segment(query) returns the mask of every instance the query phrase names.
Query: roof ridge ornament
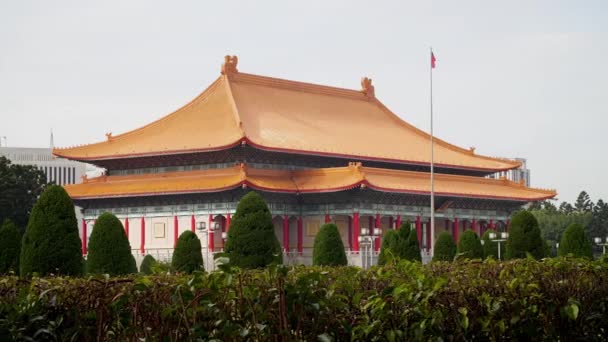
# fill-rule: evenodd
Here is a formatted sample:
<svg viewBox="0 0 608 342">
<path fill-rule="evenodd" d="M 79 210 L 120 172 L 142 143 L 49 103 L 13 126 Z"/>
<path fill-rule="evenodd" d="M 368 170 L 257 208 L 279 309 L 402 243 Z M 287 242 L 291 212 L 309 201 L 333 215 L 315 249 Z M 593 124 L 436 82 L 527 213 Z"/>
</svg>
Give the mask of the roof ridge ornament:
<svg viewBox="0 0 608 342">
<path fill-rule="evenodd" d="M 221 69 L 221 74 L 225 75 L 229 75 L 234 73 L 238 73 L 237 65 L 238 63 L 238 57 L 235 55 L 231 56 L 227 54 L 224 58 L 224 62 Z"/>
<path fill-rule="evenodd" d="M 362 86 L 361 92 L 369 98 L 371 99 L 375 98 L 375 89 L 373 85 L 372 84 L 372 79 L 367 77 L 363 77 L 361 80 L 361 88 Z"/>
<path fill-rule="evenodd" d="M 112 132 L 107 132 L 105 135 L 107 139 L 107 141 L 109 141 L 113 140 Z"/>
</svg>

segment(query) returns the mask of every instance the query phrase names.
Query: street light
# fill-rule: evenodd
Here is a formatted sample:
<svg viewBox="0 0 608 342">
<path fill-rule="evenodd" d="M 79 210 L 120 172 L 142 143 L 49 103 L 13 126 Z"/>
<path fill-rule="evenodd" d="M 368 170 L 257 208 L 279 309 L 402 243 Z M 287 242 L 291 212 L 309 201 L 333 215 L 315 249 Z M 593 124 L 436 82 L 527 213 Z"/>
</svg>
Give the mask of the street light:
<svg viewBox="0 0 608 342">
<path fill-rule="evenodd" d="M 375 240 L 378 239 L 382 232 L 381 229 L 377 228 L 372 229 L 370 235 L 370 229 L 366 228 L 361 228 L 361 234 L 358 238 L 359 243 L 363 244 L 364 250 L 363 248 L 364 254 L 363 261 L 362 265 L 364 269 L 371 267 L 373 259 L 373 255 L 372 253 Z"/>
<path fill-rule="evenodd" d="M 606 247 L 608 244 L 608 236 L 605 238 L 605 242 L 604 243 L 600 237 L 598 237 L 594 238 L 594 241 L 597 245 L 602 246 L 603 250 L 603 253 L 601 254 L 605 254 L 606 252 Z"/>
<path fill-rule="evenodd" d="M 500 239 L 497 234 L 493 232 L 492 232 L 490 233 L 489 234 L 489 239 L 492 241 L 497 243 L 498 247 L 498 259 L 501 260 L 501 242 L 503 242 L 507 241 L 508 237 L 508 233 L 506 232 L 501 232 L 500 235 Z"/>
</svg>

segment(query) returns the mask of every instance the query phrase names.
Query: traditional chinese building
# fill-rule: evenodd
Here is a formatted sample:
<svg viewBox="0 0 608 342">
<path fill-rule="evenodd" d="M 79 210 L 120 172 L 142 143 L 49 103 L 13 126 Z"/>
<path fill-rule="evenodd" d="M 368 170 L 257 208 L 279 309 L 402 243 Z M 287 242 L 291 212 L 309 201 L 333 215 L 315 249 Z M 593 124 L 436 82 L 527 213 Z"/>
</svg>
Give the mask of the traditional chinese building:
<svg viewBox="0 0 608 342">
<path fill-rule="evenodd" d="M 376 98 L 371 80 L 364 77 L 361 90 L 345 89 L 247 74 L 237 71 L 237 56 L 227 56 L 217 79 L 194 100 L 172 113 L 143 127 L 115 136 L 109 132 L 104 142 L 53 150 L 56 156 L 97 165 L 107 170 L 103 176 L 65 187 L 77 205 L 83 209 L 82 236 L 86 237 L 96 217 L 107 210 L 122 219 L 131 244 L 141 255 L 154 251 L 172 249 L 179 234 L 187 228 L 197 232 L 209 251 L 220 251 L 223 245 L 222 232 L 228 230 L 239 199 L 248 191 L 255 190 L 265 198 L 274 216 L 276 235 L 289 256 L 305 262 L 311 251 L 315 235 L 324 221 L 338 224 L 343 241 L 351 256 L 356 256 L 361 249 L 358 238 L 363 228 L 394 229 L 407 219 L 413 222 L 425 254 L 430 254 L 434 238 L 440 231 L 447 231 L 457 240 L 460 233 L 469 228 L 481 233 L 488 227 L 507 230 L 509 215 L 524 204 L 555 197 L 556 191 L 529 188 L 522 182 L 489 178 L 519 168 L 520 161 L 477 155 L 473 149 L 463 149 L 436 138 L 434 146 L 436 220 L 434 232 L 430 228 L 430 136 L 399 118 Z M 82 249 L 86 253 L 87 238 L 83 238 Z"/>
</svg>

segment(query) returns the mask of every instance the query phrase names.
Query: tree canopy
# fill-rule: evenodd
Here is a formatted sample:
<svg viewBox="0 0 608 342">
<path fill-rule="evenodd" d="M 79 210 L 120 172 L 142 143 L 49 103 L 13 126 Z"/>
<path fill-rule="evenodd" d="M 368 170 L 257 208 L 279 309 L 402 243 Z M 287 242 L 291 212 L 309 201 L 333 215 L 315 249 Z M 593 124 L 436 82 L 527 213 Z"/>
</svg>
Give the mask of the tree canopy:
<svg viewBox="0 0 608 342">
<path fill-rule="evenodd" d="M 19 271 L 19 257 L 21 245 L 21 236 L 15 224 L 7 218 L 0 228 L 0 274 L 5 274 L 11 271 L 18 273 Z"/>
<path fill-rule="evenodd" d="M 540 233 L 538 222 L 535 217 L 530 211 L 522 210 L 513 215 L 509 231 L 509 236 L 506 243 L 506 248 L 505 259 L 509 259 L 526 258 L 528 253 L 537 259 L 545 258 L 545 245 Z"/>
<path fill-rule="evenodd" d="M 110 213 L 104 213 L 96 219 L 89 241 L 89 246 L 87 258 L 87 272 L 94 274 L 108 274 L 112 276 L 129 274 L 136 270 L 135 261 L 132 257 L 131 251 L 131 247 L 121 222 L 116 216 Z"/>
<path fill-rule="evenodd" d="M 22 233 L 27 224 L 30 213 L 35 203 L 47 184 L 45 174 L 33 166 L 13 164 L 6 158 L 0 155 L 0 223 L 9 218 L 18 228 Z"/>
</svg>

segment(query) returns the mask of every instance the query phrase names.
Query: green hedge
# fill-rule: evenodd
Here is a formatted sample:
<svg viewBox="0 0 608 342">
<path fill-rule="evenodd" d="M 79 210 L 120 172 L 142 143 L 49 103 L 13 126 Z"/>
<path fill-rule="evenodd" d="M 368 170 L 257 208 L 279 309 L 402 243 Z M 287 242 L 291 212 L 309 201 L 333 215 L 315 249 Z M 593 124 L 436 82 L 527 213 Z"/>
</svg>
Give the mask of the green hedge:
<svg viewBox="0 0 608 342">
<path fill-rule="evenodd" d="M 577 257 L 582 257 L 593 258 L 593 254 L 591 241 L 587 235 L 583 226 L 579 224 L 571 224 L 564 232 L 558 248 L 558 256 L 564 256 L 571 254 Z"/>
<path fill-rule="evenodd" d="M 5 274 L 11 272 L 19 273 L 19 257 L 21 245 L 21 236 L 16 225 L 12 221 L 7 219 L 0 227 L 0 274 Z"/>
<path fill-rule="evenodd" d="M 470 230 L 464 231 L 459 240 L 457 251 L 458 255 L 462 258 L 475 259 L 483 259 L 483 248 L 480 240 L 478 236 L 474 231 Z"/>
<path fill-rule="evenodd" d="M 332 223 L 322 225 L 314 240 L 313 257 L 313 265 L 324 266 L 347 266 L 347 260 L 343 243 L 337 227 L 336 225 Z"/>
<path fill-rule="evenodd" d="M 134 276 L 123 278 L 73 278 L 23 279 L 8 277 L 0 279 L 0 336 L 4 340 L 68 340 L 81 341 L 104 340 L 145 340 L 156 341 L 201 340 L 312 341 L 435 340 L 456 341 L 479 340 L 583 340 L 588 341 L 603 340 L 608 332 L 608 265 L 602 262 L 577 259 L 556 258 L 540 261 L 525 259 L 503 262 L 436 262 L 425 266 L 407 261 L 367 271 L 351 267 L 271 267 L 265 270 L 230 270 L 208 273 L 197 272 L 189 276 Z"/>
<path fill-rule="evenodd" d="M 546 256 L 546 250 L 544 240 L 542 239 L 537 219 L 528 211 L 522 210 L 513 215 L 509 230 L 509 236 L 506 242 L 506 248 L 505 259 L 526 258 L 528 254 L 537 259 L 540 259 Z"/>
<path fill-rule="evenodd" d="M 179 272 L 190 273 L 197 271 L 204 270 L 201 243 L 199 239 L 194 232 L 187 230 L 180 234 L 172 257 L 172 268 Z"/>
<path fill-rule="evenodd" d="M 122 224 L 116 216 L 110 213 L 103 213 L 97 219 L 94 225 L 89 241 L 89 246 L 87 257 L 87 272 L 93 274 L 99 274 L 122 275 L 132 273 L 136 273 L 136 268 L 135 261 L 131 253 L 131 247 Z"/>
<path fill-rule="evenodd" d="M 34 206 L 30 215 L 29 220 L 22 242 L 20 257 L 20 272 L 24 277 L 34 274 L 45 275 L 51 274 L 66 275 L 81 275 L 83 270 L 81 245 L 73 202 L 61 186 L 50 185 L 44 191 Z"/>
<path fill-rule="evenodd" d="M 488 229 L 483 235 L 482 240 L 484 241 L 483 248 L 484 254 L 484 258 L 489 258 L 491 257 L 498 260 L 498 243 L 490 239 L 489 235 L 492 233 L 499 235 L 496 231 L 492 229 Z M 501 247 L 501 259 L 504 259 L 504 252 L 505 254 L 504 246 L 504 242 L 500 242 L 502 243 Z"/>
<path fill-rule="evenodd" d="M 155 258 L 151 255 L 150 256 L 149 254 L 144 257 L 140 266 L 140 273 L 147 274 L 145 275 L 150 275 L 154 273 L 153 270 L 154 265 L 155 267 L 156 262 Z"/>
<path fill-rule="evenodd" d="M 433 253 L 433 261 L 453 261 L 456 254 L 457 248 L 452 236 L 446 232 L 440 232 L 435 242 Z"/>
</svg>

